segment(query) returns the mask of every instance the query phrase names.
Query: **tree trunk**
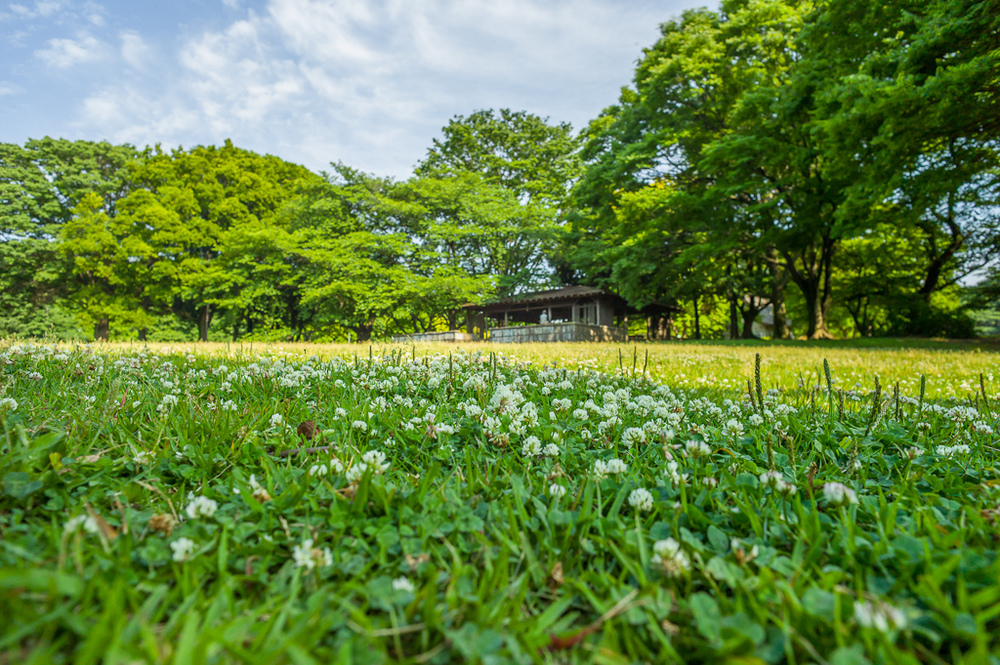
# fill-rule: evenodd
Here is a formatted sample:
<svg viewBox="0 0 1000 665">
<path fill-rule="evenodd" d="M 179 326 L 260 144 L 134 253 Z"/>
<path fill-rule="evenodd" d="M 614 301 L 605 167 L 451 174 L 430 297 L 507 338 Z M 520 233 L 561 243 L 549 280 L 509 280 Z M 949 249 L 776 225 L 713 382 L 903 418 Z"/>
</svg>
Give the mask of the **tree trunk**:
<svg viewBox="0 0 1000 665">
<path fill-rule="evenodd" d="M 743 339 L 757 339 L 753 332 L 753 324 L 760 311 L 752 306 L 742 313 L 742 332 L 740 337 Z"/>
<path fill-rule="evenodd" d="M 351 326 L 351 329 L 356 333 L 356 341 L 360 343 L 361 342 L 370 341 L 373 329 L 373 325 L 369 324 L 364 324 L 366 325 Z"/>
<path fill-rule="evenodd" d="M 794 262 L 787 254 L 785 258 L 790 277 L 799 289 L 806 303 L 807 325 L 806 338 L 811 339 L 831 339 L 832 335 L 828 331 L 826 327 L 826 313 L 828 309 L 831 295 L 829 291 L 830 279 L 829 275 L 824 276 L 824 267 L 828 262 L 828 257 L 821 256 L 819 261 L 809 260 L 804 257 L 805 270 L 801 272 L 794 266 Z M 824 291 L 821 286 L 824 282 L 828 288 Z"/>
<path fill-rule="evenodd" d="M 103 317 L 96 322 L 94 328 L 94 341 L 109 341 L 109 320 L 107 317 Z"/>
<path fill-rule="evenodd" d="M 788 280 L 788 274 L 777 259 L 777 251 L 772 248 L 768 253 L 768 258 L 772 273 L 772 292 L 771 297 L 773 320 L 772 339 L 785 339 L 789 337 L 789 331 L 787 325 L 787 314 L 785 300 L 785 286 Z"/>
<path fill-rule="evenodd" d="M 145 327 L 138 329 L 138 341 L 146 341 L 147 339 L 148 329 Z"/>
<path fill-rule="evenodd" d="M 737 296 L 734 294 L 730 294 L 729 299 L 729 339 L 734 340 L 739 338 L 739 326 L 738 322 L 739 318 L 738 313 Z"/>
<path fill-rule="evenodd" d="M 694 339 L 701 340 L 700 317 L 700 298 L 696 295 L 693 300 L 694 304 Z"/>
<path fill-rule="evenodd" d="M 209 304 L 205 304 L 203 308 L 198 322 L 199 336 L 199 340 L 203 342 L 208 342 L 208 331 L 212 319 L 213 313 Z"/>
</svg>

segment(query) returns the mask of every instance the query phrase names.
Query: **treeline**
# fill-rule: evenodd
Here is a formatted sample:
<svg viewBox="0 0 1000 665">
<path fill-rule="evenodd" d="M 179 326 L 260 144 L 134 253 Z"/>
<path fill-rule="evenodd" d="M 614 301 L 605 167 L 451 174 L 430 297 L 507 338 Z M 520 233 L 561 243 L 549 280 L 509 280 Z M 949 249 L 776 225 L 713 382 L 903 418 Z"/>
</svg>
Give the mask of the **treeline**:
<svg viewBox="0 0 1000 665">
<path fill-rule="evenodd" d="M 612 288 L 637 308 L 653 304 L 672 315 L 648 322 L 649 336 L 748 336 L 754 319 L 768 305 L 774 310 L 775 337 L 786 336 L 789 316 L 797 336 L 864 335 L 972 336 L 971 310 L 994 308 L 1000 291 L 998 206 L 1000 114 L 1000 1 L 941 0 L 802 2 L 791 0 L 723 1 L 718 11 L 695 10 L 662 25 L 662 36 L 643 56 L 619 100 L 579 134 L 525 112 L 481 111 L 451 120 L 407 181 L 396 182 L 338 164 L 319 176 L 280 159 L 226 146 L 169 151 L 47 139 L 0 147 L 0 334 L 166 339 L 365 339 L 399 332 L 457 327 L 466 302 L 561 284 L 582 283 Z"/>
<path fill-rule="evenodd" d="M 339 164 L 321 176 L 272 156 L 261 156 L 231 145 L 164 151 L 98 143 L 47 139 L 0 147 L 0 250 L 4 269 L 0 275 L 0 335 L 166 340 L 215 339 L 365 340 L 394 333 L 460 326 L 463 303 L 551 283 L 548 262 L 560 235 L 560 206 L 579 170 L 578 144 L 568 125 L 552 126 L 526 113 L 482 111 L 448 124 L 412 177 L 403 183 L 376 177 Z"/>
</svg>

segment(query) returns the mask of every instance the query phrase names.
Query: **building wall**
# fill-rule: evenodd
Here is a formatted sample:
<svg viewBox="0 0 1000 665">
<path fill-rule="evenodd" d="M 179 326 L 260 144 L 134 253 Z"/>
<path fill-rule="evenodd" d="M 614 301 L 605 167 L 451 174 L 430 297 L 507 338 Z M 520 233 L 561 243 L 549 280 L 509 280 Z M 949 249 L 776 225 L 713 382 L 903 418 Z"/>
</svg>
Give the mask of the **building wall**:
<svg viewBox="0 0 1000 665">
<path fill-rule="evenodd" d="M 605 299 L 599 299 L 597 308 L 598 316 L 597 324 L 603 326 L 612 326 L 614 323 L 614 308 L 611 302 Z"/>
<path fill-rule="evenodd" d="M 494 328 L 490 330 L 489 341 L 497 343 L 558 342 L 627 342 L 627 332 L 623 329 L 611 326 L 598 326 L 575 323 L 558 323 L 511 327 Z"/>
</svg>

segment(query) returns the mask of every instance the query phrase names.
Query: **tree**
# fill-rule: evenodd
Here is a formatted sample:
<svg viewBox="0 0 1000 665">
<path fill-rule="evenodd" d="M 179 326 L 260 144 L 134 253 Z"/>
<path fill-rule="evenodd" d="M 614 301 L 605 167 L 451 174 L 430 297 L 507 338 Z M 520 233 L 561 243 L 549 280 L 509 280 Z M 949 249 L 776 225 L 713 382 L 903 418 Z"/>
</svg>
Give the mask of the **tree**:
<svg viewBox="0 0 1000 665">
<path fill-rule="evenodd" d="M 751 91 L 780 82 L 795 58 L 791 43 L 802 13 L 795 3 L 775 2 L 751 3 L 725 2 L 720 12 L 701 10 L 685 12 L 680 19 L 661 25 L 662 37 L 639 61 L 632 87 L 624 89 L 617 105 L 606 110 L 588 129 L 583 154 L 588 167 L 573 193 L 577 211 L 571 223 L 571 262 L 594 282 L 620 290 L 634 303 L 679 299 L 697 300 L 713 291 L 724 295 L 730 304 L 730 334 L 740 333 L 739 317 L 743 317 L 742 334 L 750 334 L 750 322 L 770 298 L 781 299 L 782 267 L 775 258 L 775 238 L 767 233 L 773 214 L 760 203 L 772 194 L 741 177 L 721 147 L 744 121 L 740 106 Z"/>
<path fill-rule="evenodd" d="M 205 341 L 216 312 L 228 310 L 235 319 L 234 329 L 238 329 L 239 321 L 273 309 L 281 298 L 280 282 L 288 272 L 281 265 L 285 236 L 277 226 L 281 209 L 293 195 L 299 183 L 316 177 L 303 167 L 241 149 L 228 141 L 221 147 L 198 147 L 188 151 L 179 148 L 168 155 L 158 149 L 147 151 L 130 173 L 138 191 L 123 200 L 123 205 L 135 196 L 136 215 L 144 208 L 169 211 L 170 217 L 158 216 L 165 224 L 157 229 L 161 260 L 167 261 L 175 278 L 172 313 L 197 324 L 200 339 Z M 252 246 L 254 254 L 245 253 Z"/>
<path fill-rule="evenodd" d="M 551 283 L 552 260 L 562 231 L 562 211 L 571 182 L 579 175 L 578 143 L 569 124 L 550 125 L 547 120 L 526 112 L 477 110 L 467 117 L 457 116 L 442 130 L 443 138 L 434 140 L 426 158 L 416 167 L 415 175 L 424 180 L 424 189 L 431 187 L 428 177 L 440 181 L 456 179 L 458 188 L 477 188 L 495 202 L 502 203 L 494 209 L 505 213 L 507 219 L 494 221 L 493 226 L 505 228 L 505 232 L 492 236 L 491 256 L 504 255 L 507 259 L 497 264 L 496 290 L 501 296 Z"/>
<path fill-rule="evenodd" d="M 28 141 L 24 147 L 11 144 L 0 144 L 0 266 L 0 334 L 41 335 L 58 326 L 57 334 L 73 334 L 71 318 L 59 304 L 66 293 L 65 273 L 68 267 L 61 264 L 55 241 L 61 227 L 71 218 L 73 209 L 88 193 L 97 192 L 106 198 L 109 212 L 113 213 L 114 202 L 127 191 L 125 164 L 137 154 L 130 145 L 117 146 L 104 142 L 74 141 L 46 138 Z"/>
<path fill-rule="evenodd" d="M 1000 5 L 970 0 L 908 0 L 904 2 L 865 2 L 850 0 L 824 5 L 804 33 L 803 42 L 808 45 L 807 58 L 826 67 L 826 85 L 817 97 L 817 136 L 823 141 L 826 161 L 841 169 L 854 169 L 859 176 L 847 187 L 842 216 L 869 217 L 872 225 L 891 224 L 912 240 L 915 254 L 920 257 L 919 278 L 908 286 L 914 299 L 929 304 L 933 295 L 994 261 L 1000 244 L 1000 222 L 996 210 L 1000 185 L 997 143 L 1000 127 L 995 108 L 1000 100 Z"/>
</svg>

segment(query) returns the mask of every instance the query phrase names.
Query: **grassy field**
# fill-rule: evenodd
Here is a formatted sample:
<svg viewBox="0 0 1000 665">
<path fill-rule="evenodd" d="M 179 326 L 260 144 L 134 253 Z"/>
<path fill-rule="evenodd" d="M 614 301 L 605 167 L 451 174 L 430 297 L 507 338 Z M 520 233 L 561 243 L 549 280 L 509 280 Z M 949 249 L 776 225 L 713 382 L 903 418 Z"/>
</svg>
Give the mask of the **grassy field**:
<svg viewBox="0 0 1000 665">
<path fill-rule="evenodd" d="M 910 663 L 997 662 L 1000 630 L 998 355 L 996 349 L 938 344 L 846 345 L 653 344 L 649 345 L 399 346 L 212 345 L 51 347 L 0 343 L 0 663 L 344 663 L 553 662 Z"/>
<path fill-rule="evenodd" d="M 993 343 L 955 343 L 924 340 L 873 340 L 808 342 L 693 342 L 609 344 L 523 344 L 513 345 L 420 343 L 416 344 L 209 344 L 168 345 L 113 344 L 101 346 L 111 352 L 136 352 L 144 348 L 170 352 L 238 358 L 263 353 L 277 353 L 294 357 L 348 358 L 399 353 L 412 357 L 454 352 L 497 354 L 542 365 L 556 364 L 561 367 L 642 374 L 644 366 L 648 377 L 675 388 L 701 388 L 724 392 L 745 392 L 747 379 L 753 376 L 756 354 L 762 355 L 762 378 L 765 388 L 793 389 L 808 386 L 822 386 L 824 380 L 823 361 L 827 360 L 833 372 L 834 387 L 845 390 L 872 390 L 877 378 L 884 387 L 899 383 L 901 391 L 915 395 L 924 376 L 926 396 L 936 398 L 966 399 L 980 391 L 980 373 L 989 386 L 1000 382 L 1000 345 Z"/>
</svg>

